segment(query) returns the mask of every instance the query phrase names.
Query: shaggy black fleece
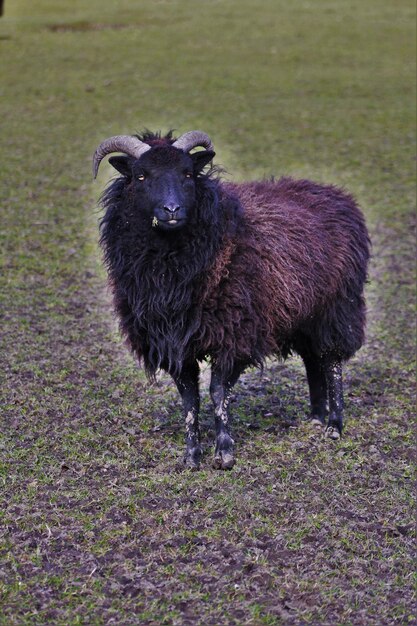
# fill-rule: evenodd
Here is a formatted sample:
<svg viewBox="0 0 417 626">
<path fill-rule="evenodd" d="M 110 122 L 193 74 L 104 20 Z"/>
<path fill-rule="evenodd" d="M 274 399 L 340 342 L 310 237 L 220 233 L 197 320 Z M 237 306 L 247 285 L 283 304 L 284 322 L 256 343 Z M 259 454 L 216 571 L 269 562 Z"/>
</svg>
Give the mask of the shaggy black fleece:
<svg viewBox="0 0 417 626">
<path fill-rule="evenodd" d="M 135 197 L 133 183 L 123 177 L 114 180 L 101 198 L 105 213 L 101 223 L 101 240 L 121 329 L 133 351 L 144 364 L 148 375 L 153 376 L 160 367 L 175 376 L 186 364 L 209 358 L 226 378 L 232 371 L 235 363 L 261 365 L 268 355 L 287 356 L 293 349 L 303 355 L 333 355 L 342 361 L 350 358 L 363 343 L 365 322 L 364 286 L 369 256 L 369 240 L 363 217 L 353 198 L 336 187 L 285 178 L 280 180 L 231 184 L 222 182 L 214 172 L 196 176 L 196 203 L 190 220 L 179 233 L 161 233 L 144 217 Z M 148 133 L 140 138 L 161 149 L 172 144 L 172 136 L 162 137 Z"/>
</svg>

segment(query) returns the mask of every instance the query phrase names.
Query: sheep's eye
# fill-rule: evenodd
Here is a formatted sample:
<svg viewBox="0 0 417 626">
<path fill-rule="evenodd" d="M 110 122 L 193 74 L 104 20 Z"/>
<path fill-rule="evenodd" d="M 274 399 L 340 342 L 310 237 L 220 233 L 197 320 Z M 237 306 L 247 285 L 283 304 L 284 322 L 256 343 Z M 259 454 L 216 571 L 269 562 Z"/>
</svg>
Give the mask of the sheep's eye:
<svg viewBox="0 0 417 626">
<path fill-rule="evenodd" d="M 137 178 L 140 181 L 144 181 L 145 179 L 145 175 L 142 173 L 138 175 Z"/>
<path fill-rule="evenodd" d="M 192 173 L 190 172 L 186 172 L 185 175 L 186 178 L 188 179 L 192 178 Z"/>
</svg>

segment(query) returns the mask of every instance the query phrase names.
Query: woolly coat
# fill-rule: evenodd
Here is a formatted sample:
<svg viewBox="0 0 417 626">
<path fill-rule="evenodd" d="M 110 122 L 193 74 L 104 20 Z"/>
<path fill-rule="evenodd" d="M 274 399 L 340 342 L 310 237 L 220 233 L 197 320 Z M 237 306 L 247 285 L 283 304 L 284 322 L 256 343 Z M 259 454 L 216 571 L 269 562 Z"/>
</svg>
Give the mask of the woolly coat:
<svg viewBox="0 0 417 626">
<path fill-rule="evenodd" d="M 101 226 L 101 239 L 121 329 L 131 349 L 144 364 L 148 375 L 153 376 L 159 367 L 175 376 L 185 364 L 206 358 L 227 378 L 235 364 L 260 366 L 269 354 L 284 358 L 293 350 L 303 355 L 333 355 L 342 360 L 350 358 L 364 341 L 365 311 L 363 291 L 369 254 L 369 241 L 363 217 L 353 198 L 335 187 L 318 185 L 306 180 L 296 181 L 291 179 L 233 184 L 225 183 L 202 174 L 197 181 L 197 202 L 193 217 L 183 232 L 172 237 L 159 233 L 141 218 L 129 185 L 119 178 L 105 192 L 101 202 L 106 210 Z"/>
</svg>

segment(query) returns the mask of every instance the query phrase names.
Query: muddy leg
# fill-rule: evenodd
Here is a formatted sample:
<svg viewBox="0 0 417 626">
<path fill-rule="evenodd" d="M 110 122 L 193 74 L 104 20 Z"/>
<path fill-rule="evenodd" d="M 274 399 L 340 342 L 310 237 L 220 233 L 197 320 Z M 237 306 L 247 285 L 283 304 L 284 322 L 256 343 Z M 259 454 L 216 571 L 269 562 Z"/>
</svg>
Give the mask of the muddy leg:
<svg viewBox="0 0 417 626">
<path fill-rule="evenodd" d="M 303 356 L 303 359 L 306 370 L 309 389 L 311 410 L 311 414 L 310 418 L 312 423 L 324 426 L 326 422 L 327 408 L 327 387 L 325 371 L 324 371 L 322 359 L 320 357 L 313 355 Z"/>
<path fill-rule="evenodd" d="M 328 424 L 326 430 L 326 437 L 333 439 L 339 439 L 342 433 L 343 425 L 343 409 L 344 405 L 343 396 L 342 367 L 341 361 L 336 358 L 327 358 L 325 361 L 325 369 L 329 398 L 329 415 Z"/>
<path fill-rule="evenodd" d="M 215 455 L 213 464 L 216 469 L 231 469 L 235 463 L 234 448 L 234 441 L 230 434 L 229 421 L 229 404 L 232 387 L 235 384 L 244 368 L 242 365 L 236 365 L 232 374 L 229 378 L 225 379 L 214 368 L 211 375 L 210 392 L 211 398 L 213 402 L 215 410 L 216 442 L 215 451 Z"/>
<path fill-rule="evenodd" d="M 200 434 L 198 421 L 198 417 L 200 405 L 198 377 L 199 379 L 199 368 L 196 362 L 183 367 L 181 374 L 174 379 L 182 399 L 186 428 L 186 449 L 184 457 L 184 464 L 191 469 L 199 469 L 202 452 L 200 444 Z"/>
</svg>

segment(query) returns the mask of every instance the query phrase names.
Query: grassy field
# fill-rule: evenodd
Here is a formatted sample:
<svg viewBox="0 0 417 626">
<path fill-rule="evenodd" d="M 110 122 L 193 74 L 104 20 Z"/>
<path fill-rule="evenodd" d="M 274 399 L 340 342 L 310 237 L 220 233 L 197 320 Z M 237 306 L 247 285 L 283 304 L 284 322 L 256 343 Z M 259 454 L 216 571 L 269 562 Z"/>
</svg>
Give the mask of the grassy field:
<svg viewBox="0 0 417 626">
<path fill-rule="evenodd" d="M 3 156 L 0 171 L 0 301 L 2 378 L 0 388 L 0 625 L 78 624 L 269 625 L 281 624 L 382 625 L 415 623 L 414 527 L 414 211 L 414 7 L 410 0 L 327 1 L 239 0 L 141 0 L 70 2 L 5 0 L 5 15 L 0 21 L 0 120 Z M 111 172 L 105 166 L 96 184 L 91 182 L 91 155 L 99 141 L 113 134 L 130 133 L 145 127 L 182 132 L 199 127 L 212 136 L 218 160 L 235 180 L 285 174 L 304 176 L 345 186 L 357 197 L 367 217 L 374 245 L 368 288 L 368 342 L 346 369 L 347 426 L 342 441 L 332 444 L 305 422 L 308 394 L 300 361 L 273 364 L 263 372 L 246 372 L 235 392 L 233 410 L 239 462 L 231 473 L 211 470 L 213 427 L 208 399 L 203 404 L 205 456 L 201 472 L 189 474 L 181 465 L 184 432 L 177 395 L 169 379 L 162 376 L 150 386 L 122 346 L 114 322 L 97 244 L 98 197 Z"/>
</svg>

